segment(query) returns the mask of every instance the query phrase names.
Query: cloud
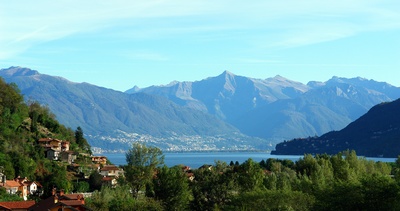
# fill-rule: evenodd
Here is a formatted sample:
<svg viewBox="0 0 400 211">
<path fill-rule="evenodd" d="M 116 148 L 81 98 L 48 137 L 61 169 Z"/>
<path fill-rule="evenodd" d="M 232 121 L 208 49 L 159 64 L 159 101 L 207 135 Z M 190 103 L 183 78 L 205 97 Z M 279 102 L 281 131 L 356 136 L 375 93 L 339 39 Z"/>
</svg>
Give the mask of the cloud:
<svg viewBox="0 0 400 211">
<path fill-rule="evenodd" d="M 194 33 L 201 34 L 203 38 L 219 39 L 223 42 L 226 37 L 233 36 L 242 42 L 253 43 L 254 46 L 275 47 L 294 47 L 339 39 L 368 31 L 388 30 L 400 28 L 400 9 L 396 1 L 366 1 L 362 0 L 348 1 L 343 0 L 329 1 L 310 0 L 306 1 L 289 0 L 285 1 L 254 1 L 250 2 L 222 0 L 218 1 L 204 0 L 180 1 L 176 0 L 140 1 L 117 0 L 113 1 L 65 1 L 11 1 L 3 2 L 0 11 L 0 59 L 8 59 L 42 43 L 65 38 L 72 35 L 87 34 L 94 36 L 105 33 L 136 39 L 179 37 L 190 38 Z M 153 56 L 147 55 L 148 59 Z"/>
</svg>

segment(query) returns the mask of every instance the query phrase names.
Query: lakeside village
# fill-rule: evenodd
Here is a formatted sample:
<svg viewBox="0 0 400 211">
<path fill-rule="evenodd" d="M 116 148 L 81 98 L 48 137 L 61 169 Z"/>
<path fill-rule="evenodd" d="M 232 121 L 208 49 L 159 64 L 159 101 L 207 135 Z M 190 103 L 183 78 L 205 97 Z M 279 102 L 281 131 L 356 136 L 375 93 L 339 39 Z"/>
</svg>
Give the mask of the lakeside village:
<svg viewBox="0 0 400 211">
<path fill-rule="evenodd" d="M 78 210 L 89 210 L 85 206 L 84 197 L 89 195 L 87 194 L 64 194 L 64 191 L 53 188 L 52 192 L 52 196 L 37 203 L 33 200 L 27 200 L 30 195 L 40 197 L 43 193 L 43 187 L 38 181 L 32 181 L 28 178 L 19 176 L 15 179 L 9 180 L 5 175 L 0 172 L 1 179 L 0 188 L 4 188 L 8 194 L 17 194 L 25 200 L 23 201 L 0 202 L 0 210 L 57 210 L 61 207 L 62 211 L 64 207 L 72 207 Z M 68 165 L 67 168 L 69 172 L 74 172 L 76 179 L 87 180 L 89 176 L 87 173 L 93 170 L 98 171 L 103 177 L 102 182 L 108 185 L 115 186 L 118 177 L 123 175 L 123 170 L 113 165 L 107 165 L 107 158 L 104 156 L 92 156 L 86 153 L 77 153 L 73 151 L 70 151 L 70 142 L 51 138 L 44 138 L 39 139 L 39 143 L 44 149 L 46 158 L 55 162 L 62 162 Z M 84 165 L 76 163 L 78 156 L 87 160 L 92 160 L 89 164 Z"/>
<path fill-rule="evenodd" d="M 32 181 L 28 178 L 19 176 L 11 180 L 4 175 L 0 165 L 0 188 L 4 189 L 8 194 L 19 195 L 24 201 L 16 201 L 0 202 L 0 210 L 29 210 L 33 211 L 38 210 L 64 210 L 64 208 L 74 208 L 71 210 L 92 210 L 85 206 L 85 197 L 90 197 L 92 193 L 81 193 L 65 194 L 63 190 L 59 190 L 53 188 L 51 197 L 42 200 L 37 203 L 33 200 L 28 200 L 29 196 L 42 196 L 43 192 L 43 186 L 37 181 Z M 91 171 L 97 171 L 102 177 L 102 185 L 107 185 L 110 187 L 116 187 L 118 178 L 124 176 L 124 170 L 114 165 L 111 165 L 106 156 L 93 156 L 86 153 L 77 153 L 73 151 L 70 151 L 70 142 L 51 138 L 43 138 L 39 140 L 40 147 L 41 145 L 44 149 L 46 158 L 54 162 L 61 162 L 67 166 L 68 172 L 73 173 L 77 180 L 88 180 Z M 181 169 L 187 173 L 189 179 L 192 180 L 194 179 L 193 173 L 190 172 L 190 167 L 186 166 Z M 85 164 L 77 163 L 78 157 L 89 162 Z"/>
</svg>

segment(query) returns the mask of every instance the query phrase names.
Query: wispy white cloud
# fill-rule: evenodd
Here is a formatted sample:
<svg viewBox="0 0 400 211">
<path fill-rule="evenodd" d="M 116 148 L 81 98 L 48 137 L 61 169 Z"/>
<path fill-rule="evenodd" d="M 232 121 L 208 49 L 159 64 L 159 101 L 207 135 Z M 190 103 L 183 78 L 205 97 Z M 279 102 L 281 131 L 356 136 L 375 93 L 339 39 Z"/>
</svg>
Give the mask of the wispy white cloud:
<svg viewBox="0 0 400 211">
<path fill-rule="evenodd" d="M 310 0 L 306 1 L 289 0 L 285 1 L 255 1 L 249 2 L 224 0 L 220 1 L 202 1 L 198 0 L 186 1 L 171 0 L 167 1 L 130 1 L 126 0 L 106 1 L 11 1 L 3 2 L 0 11 L 0 59 L 7 59 L 19 54 L 38 44 L 77 34 L 87 33 L 94 37 L 99 33 L 105 33 L 106 29 L 123 28 L 122 32 L 115 32 L 111 30 L 107 32 L 118 36 L 132 37 L 130 39 L 142 39 L 152 37 L 178 36 L 185 37 L 194 33 L 204 33 L 203 38 L 218 34 L 212 38 L 224 40 L 224 37 L 234 36 L 243 42 L 252 43 L 256 46 L 293 47 L 329 41 L 351 36 L 368 31 L 395 29 L 400 28 L 400 9 L 396 1 L 366 1 L 362 0 L 348 1 L 343 0 L 329 1 Z M 147 59 L 158 57 L 153 55 L 147 55 Z M 249 32 L 236 34 L 233 32 Z M 144 59 L 146 54 L 141 54 Z"/>
</svg>

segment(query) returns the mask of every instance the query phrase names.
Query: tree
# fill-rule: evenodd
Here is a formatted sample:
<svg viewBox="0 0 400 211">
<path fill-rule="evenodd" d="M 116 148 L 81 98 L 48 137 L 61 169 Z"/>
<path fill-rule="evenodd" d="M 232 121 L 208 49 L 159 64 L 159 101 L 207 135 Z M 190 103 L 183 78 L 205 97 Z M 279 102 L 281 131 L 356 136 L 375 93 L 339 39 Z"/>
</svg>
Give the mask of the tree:
<svg viewBox="0 0 400 211">
<path fill-rule="evenodd" d="M 190 185 L 193 195 L 193 200 L 191 203 L 191 210 L 214 210 L 220 207 L 222 207 L 231 200 L 232 196 L 237 192 L 237 187 L 235 181 L 235 177 L 236 173 L 232 172 L 231 168 L 224 162 L 217 161 L 215 166 L 211 169 L 205 168 L 198 169 L 194 171 L 195 179 Z"/>
<path fill-rule="evenodd" d="M 90 154 L 92 154 L 91 149 L 90 151 L 90 146 L 87 141 L 84 137 L 84 134 L 82 128 L 78 126 L 75 132 L 75 140 L 77 145 L 78 143 L 78 146 L 82 149 L 86 151 Z"/>
<path fill-rule="evenodd" d="M 155 197 L 157 200 L 161 200 L 166 211 L 167 210 L 187 210 L 189 205 L 189 201 L 191 197 L 189 186 L 189 181 L 185 174 L 179 166 L 172 167 L 171 169 L 166 166 L 161 167 L 163 168 L 158 169 L 157 176 L 153 180 L 153 185 Z"/>
<path fill-rule="evenodd" d="M 51 173 L 46 175 L 45 176 L 43 183 L 42 182 L 44 189 L 44 196 L 50 196 L 53 188 L 57 188 L 59 190 L 63 190 L 67 193 L 71 192 L 73 189 L 73 185 L 70 181 L 67 170 L 65 166 L 55 162 L 51 162 L 50 165 L 48 169 Z"/>
<path fill-rule="evenodd" d="M 242 192 L 250 191 L 262 188 L 263 184 L 263 179 L 264 177 L 263 172 L 259 164 L 260 163 L 255 162 L 250 158 L 242 164 L 240 165 L 238 175 L 239 173 L 238 179 L 238 183 Z"/>
<path fill-rule="evenodd" d="M 364 210 L 400 210 L 400 200 L 399 187 L 393 179 L 387 176 L 380 175 L 374 174 L 376 175 L 369 175 L 364 177 L 361 181 L 362 192 L 364 197 Z"/>
<path fill-rule="evenodd" d="M 81 193 L 84 192 L 88 192 L 90 190 L 90 186 L 88 182 L 84 181 L 79 181 L 74 183 L 74 188 L 75 192 Z"/>
<path fill-rule="evenodd" d="M 21 201 L 24 199 L 19 196 L 20 195 L 14 194 L 9 194 L 6 190 L 5 188 L 1 187 L 0 190 L 0 201 Z"/>
<path fill-rule="evenodd" d="M 93 171 L 89 177 L 89 182 L 90 190 L 94 191 L 95 190 L 100 190 L 102 186 L 102 180 L 103 176 L 96 171 Z"/>
<path fill-rule="evenodd" d="M 253 191 L 240 194 L 233 198 L 233 199 L 226 208 L 226 210 L 267 210 L 265 211 L 274 210 L 311 210 L 315 200 L 312 196 L 298 191 L 263 190 L 263 191 L 257 190 L 259 191 Z"/>
<path fill-rule="evenodd" d="M 133 196 L 137 198 L 139 191 L 142 191 L 146 185 L 150 183 L 155 173 L 156 168 L 164 164 L 164 157 L 161 150 L 156 147 L 147 147 L 146 145 L 135 142 L 126 154 L 126 158 L 127 164 L 125 167 L 125 174 L 126 180 L 130 185 L 132 189 Z"/>
<path fill-rule="evenodd" d="M 141 198 L 137 199 L 133 198 L 129 191 L 130 191 L 130 187 L 122 185 L 117 188 L 111 188 L 107 186 L 102 187 L 101 191 L 94 191 L 91 197 L 84 201 L 87 206 L 94 210 L 101 211 L 119 211 L 142 210 L 146 210 L 159 211 L 163 210 L 161 204 L 157 201 L 153 199 L 149 198 Z"/>
</svg>

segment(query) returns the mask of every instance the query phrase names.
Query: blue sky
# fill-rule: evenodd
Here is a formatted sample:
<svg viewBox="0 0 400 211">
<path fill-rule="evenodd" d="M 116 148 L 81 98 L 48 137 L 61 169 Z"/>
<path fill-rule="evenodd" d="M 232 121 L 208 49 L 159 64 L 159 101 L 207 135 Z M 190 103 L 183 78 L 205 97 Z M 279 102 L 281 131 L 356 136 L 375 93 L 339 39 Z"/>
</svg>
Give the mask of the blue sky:
<svg viewBox="0 0 400 211">
<path fill-rule="evenodd" d="M 194 81 L 221 74 L 225 69 L 237 75 L 263 79 L 279 75 L 289 79 L 306 83 L 311 80 L 326 81 L 333 76 L 350 77 L 358 76 L 379 81 L 384 81 L 400 87 L 400 5 L 399 1 L 349 0 L 322 1 L 318 0 L 302 1 L 295 0 L 231 1 L 224 0 L 214 1 L 203 0 L 179 1 L 124 1 L 120 0 L 106 1 L 12 1 L 0 0 L 0 68 L 15 66 L 29 67 L 42 73 L 62 77 L 75 82 L 85 82 L 117 90 L 124 91 L 136 85 L 143 88 L 152 85 L 164 85 L 174 80 L 181 81 Z"/>
</svg>

